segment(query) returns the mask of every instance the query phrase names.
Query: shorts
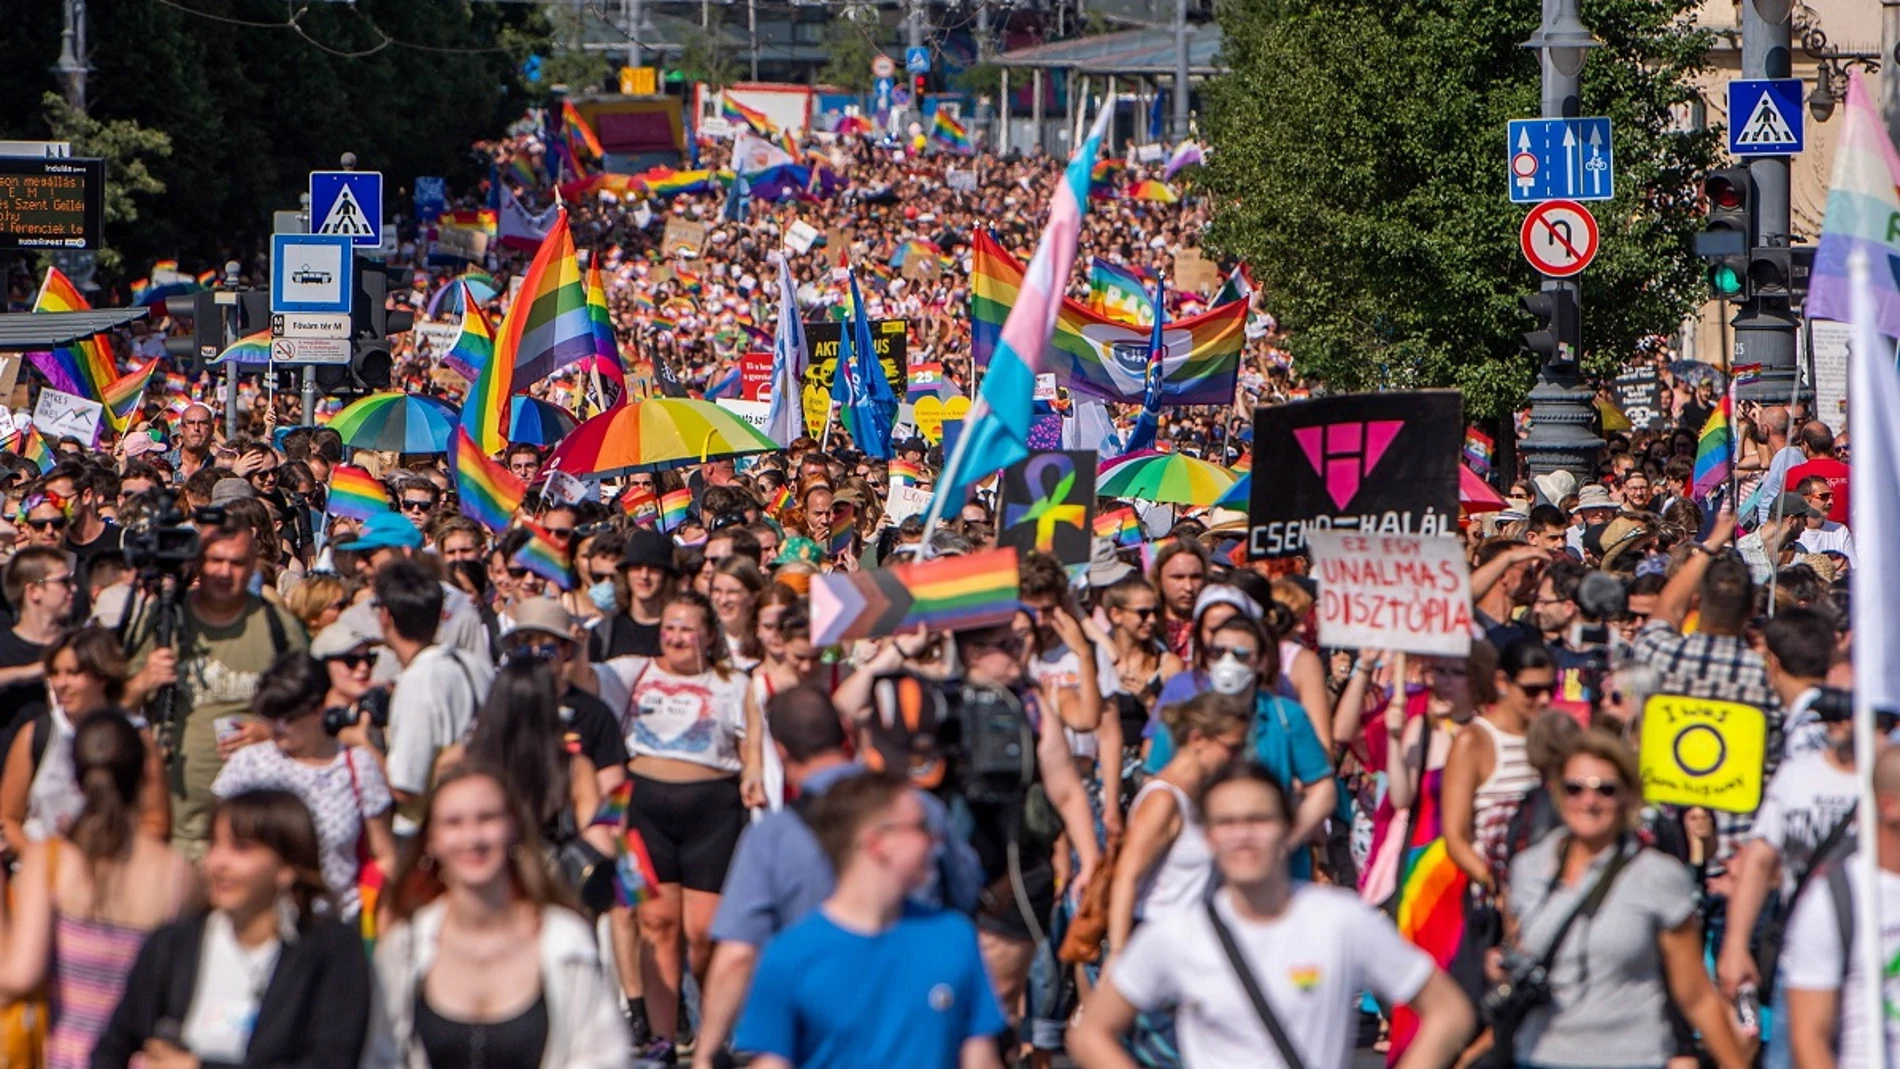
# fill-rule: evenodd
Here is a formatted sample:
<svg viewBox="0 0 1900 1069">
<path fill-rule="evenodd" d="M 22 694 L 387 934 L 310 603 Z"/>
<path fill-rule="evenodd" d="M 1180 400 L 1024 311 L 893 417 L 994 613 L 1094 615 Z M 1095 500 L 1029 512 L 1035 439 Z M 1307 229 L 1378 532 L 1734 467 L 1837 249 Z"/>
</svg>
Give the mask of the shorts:
<svg viewBox="0 0 1900 1069">
<path fill-rule="evenodd" d="M 732 856 L 748 818 L 737 778 L 689 782 L 656 780 L 635 774 L 627 824 L 642 836 L 659 883 L 681 885 L 688 890 L 717 893 L 721 891 Z"/>
<path fill-rule="evenodd" d="M 994 935 L 1024 943 L 1034 942 L 1034 935 L 1023 915 L 1011 880 L 1006 872 L 984 888 L 980 897 L 976 921 L 977 927 Z M 1023 888 L 1037 925 L 1047 933 L 1057 898 L 1053 865 L 1047 858 L 1024 860 L 1022 875 Z"/>
</svg>

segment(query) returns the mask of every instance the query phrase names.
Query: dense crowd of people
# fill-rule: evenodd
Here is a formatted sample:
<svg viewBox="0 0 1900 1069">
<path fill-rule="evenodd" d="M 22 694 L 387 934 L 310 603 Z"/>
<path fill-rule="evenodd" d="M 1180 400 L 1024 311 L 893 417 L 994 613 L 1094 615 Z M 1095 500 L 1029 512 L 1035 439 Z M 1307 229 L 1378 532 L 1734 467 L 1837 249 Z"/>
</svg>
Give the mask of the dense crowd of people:
<svg viewBox="0 0 1900 1069">
<path fill-rule="evenodd" d="M 999 624 L 823 644 L 810 594 L 819 576 L 988 549 L 1000 527 L 993 494 L 981 493 L 935 528 L 888 511 L 897 477 L 928 490 L 942 447 L 907 436 L 882 460 L 839 435 L 569 489 L 527 443 L 499 457 L 532 487 L 522 511 L 568 558 L 558 579 L 521 563 L 527 527 L 492 532 L 463 514 L 443 457 L 351 452 L 333 428 L 296 426 L 289 398 L 247 388 L 231 437 L 215 402 L 154 396 L 134 430 L 100 445 L 62 440 L 49 467 L 8 452 L 0 671 L 0 828 L 13 864 L 0 958 L 0 1040 L 40 1065 L 699 1066 L 1045 1066 L 1063 1054 L 1086 1069 L 1341 1066 L 1376 1046 L 1395 1064 L 1631 1068 L 1694 1064 L 1854 1065 L 1870 1043 L 1900 1049 L 1893 1023 L 1861 1020 L 1847 914 L 1850 866 L 1878 864 L 1900 910 L 1900 755 L 1878 758 L 1879 813 L 1860 816 L 1848 713 L 1850 533 L 1844 443 L 1798 408 L 1748 410 L 1737 510 L 1697 500 L 1691 458 L 1708 396 L 1673 378 L 1665 429 L 1615 434 L 1591 470 L 1507 483 L 1503 509 L 1462 520 L 1476 628 L 1463 658 L 1319 645 L 1315 584 L 1300 559 L 1239 563 L 1234 516 L 1139 502 L 1143 546 L 1098 538 L 1086 567 L 1023 553 L 1015 612 Z M 631 374 L 708 391 L 771 324 L 781 236 L 809 204 L 757 204 L 733 223 L 716 191 L 651 203 L 599 195 L 572 206 L 574 232 L 610 270 L 609 297 Z M 1058 167 L 1041 157 L 971 158 L 847 140 L 817 150 L 850 183 L 824 209 L 856 265 L 880 264 L 915 237 L 946 253 L 927 275 L 863 273 L 871 315 L 907 320 L 912 354 L 969 386 L 968 234 L 986 225 L 1026 258 Z M 1745 703 L 1769 724 L 1761 807 L 1745 813 L 1647 803 L 1636 757 L 1645 701 L 1659 694 Z M 1244 450 L 1252 407 L 1306 395 L 1256 311 L 1232 407 L 1170 412 L 1164 445 L 1229 461 Z M 1161 272 L 1194 243 L 1207 209 L 1192 197 L 1177 206 L 1107 198 L 1085 216 L 1083 251 Z M 352 519 L 325 508 L 331 472 L 348 461 L 382 481 L 390 510 Z M 817 253 L 793 258 L 807 319 L 840 300 L 845 281 Z M 1421 855 L 1441 858 L 1454 938 L 1419 925 Z M 412 391 L 457 391 L 426 346 L 408 345 L 396 375 Z M 708 245 L 690 260 L 657 253 L 668 214 L 708 222 Z M 613 502 L 684 490 L 692 505 L 666 528 Z M 419 309 L 456 278 L 417 249 Z M 975 762 L 979 731 L 1016 755 L 1015 780 Z M 153 553 L 157 530 L 191 532 L 185 561 Z M 535 389 L 580 408 L 585 384 L 560 378 Z M 522 261 L 496 256 L 497 308 Z M 949 169 L 975 171 L 974 193 L 950 186 Z M 1176 312 L 1212 297 L 1178 289 Z"/>
</svg>

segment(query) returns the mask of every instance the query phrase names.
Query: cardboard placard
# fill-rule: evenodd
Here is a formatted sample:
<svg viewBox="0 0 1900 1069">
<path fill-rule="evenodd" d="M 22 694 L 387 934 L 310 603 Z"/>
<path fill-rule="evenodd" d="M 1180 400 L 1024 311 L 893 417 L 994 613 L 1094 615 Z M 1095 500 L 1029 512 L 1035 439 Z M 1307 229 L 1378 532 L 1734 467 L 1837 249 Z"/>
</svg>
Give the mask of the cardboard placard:
<svg viewBox="0 0 1900 1069">
<path fill-rule="evenodd" d="M 908 341 L 908 321 L 900 319 L 881 319 L 870 322 L 872 343 L 894 395 L 901 398 L 907 395 Z M 826 391 L 830 390 L 835 372 L 845 323 L 828 320 L 804 323 L 810 360 L 805 381 Z"/>
<path fill-rule="evenodd" d="M 809 253 L 820 236 L 820 232 L 816 228 L 802 220 L 795 220 L 785 229 L 784 244 L 788 247 L 801 254 Z"/>
<path fill-rule="evenodd" d="M 741 398 L 750 401 L 769 401 L 771 390 L 771 374 L 773 363 L 773 354 L 769 352 L 748 352 L 741 355 L 740 368 Z"/>
<path fill-rule="evenodd" d="M 44 438 L 51 440 L 68 436 L 75 438 L 89 446 L 96 445 L 103 414 L 103 406 L 98 402 L 49 388 L 44 388 L 40 391 L 34 411 L 32 423 Z"/>
<path fill-rule="evenodd" d="M 708 231 L 706 225 L 676 217 L 668 218 L 661 245 L 663 256 L 673 256 L 683 250 L 698 255 L 704 246 Z"/>
<path fill-rule="evenodd" d="M 1051 554 L 1065 565 L 1086 564 L 1091 557 L 1097 457 L 1093 450 L 1038 452 L 1004 470 L 1002 484 L 999 527 L 996 544 Z"/>
<path fill-rule="evenodd" d="M 1767 726 L 1763 710 L 1747 704 L 1674 695 L 1654 695 L 1643 706 L 1639 757 L 1644 799 L 1652 803 L 1698 806 L 1738 813 L 1753 812 L 1760 805 L 1764 778 Z"/>
<path fill-rule="evenodd" d="M 1210 293 L 1218 289 L 1223 281 L 1218 265 L 1204 257 L 1198 249 L 1185 249 L 1174 256 L 1174 282 L 1177 288 L 1187 292 Z"/>
<path fill-rule="evenodd" d="M 972 170 L 953 168 L 947 170 L 945 180 L 948 188 L 962 192 L 975 193 L 979 187 L 976 173 Z"/>
<path fill-rule="evenodd" d="M 832 228 L 825 231 L 821 256 L 827 267 L 836 268 L 847 255 L 853 239 L 853 233 L 850 229 Z"/>
<path fill-rule="evenodd" d="M 1319 586 L 1319 632 L 1321 645 L 1337 648 L 1381 649 L 1459 657 L 1469 654 L 1472 624 L 1469 572 L 1460 540 L 1444 536 L 1388 535 L 1318 530 L 1307 532 L 1313 575 Z"/>
<path fill-rule="evenodd" d="M 1253 469 L 1276 477 L 1254 480 L 1249 510 L 1249 554 L 1255 559 L 1295 556 L 1305 550 L 1310 529 L 1336 529 L 1383 534 L 1447 535 L 1456 531 L 1459 503 L 1459 464 L 1464 426 L 1460 393 L 1449 390 L 1344 395 L 1258 408 L 1255 413 Z"/>
<path fill-rule="evenodd" d="M 892 485 L 885 506 L 886 518 L 893 523 L 900 523 L 911 516 L 924 513 L 928 508 L 934 491 L 906 485 Z"/>
<path fill-rule="evenodd" d="M 941 273 L 941 266 L 933 256 L 909 256 L 900 269 L 901 276 L 907 279 L 927 281 L 934 279 Z"/>
<path fill-rule="evenodd" d="M 18 353 L 0 354 L 0 403 L 10 398 L 13 394 L 18 381 L 23 362 L 23 355 Z"/>
<path fill-rule="evenodd" d="M 470 227 L 450 226 L 438 226 L 432 255 L 450 257 L 478 263 L 485 259 L 490 238 L 489 234 L 482 230 Z"/>
</svg>

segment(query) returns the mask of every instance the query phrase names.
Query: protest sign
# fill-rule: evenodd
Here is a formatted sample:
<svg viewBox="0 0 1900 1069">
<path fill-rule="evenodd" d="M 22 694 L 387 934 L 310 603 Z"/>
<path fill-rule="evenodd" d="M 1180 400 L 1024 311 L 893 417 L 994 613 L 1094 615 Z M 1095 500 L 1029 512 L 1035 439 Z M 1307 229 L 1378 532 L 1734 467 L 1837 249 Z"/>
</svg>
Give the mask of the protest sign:
<svg viewBox="0 0 1900 1069">
<path fill-rule="evenodd" d="M 943 439 L 945 422 L 949 420 L 959 420 L 969 411 L 970 399 L 961 395 L 954 395 L 946 402 L 934 396 L 925 396 L 912 404 L 913 414 L 918 432 L 929 442 L 936 443 Z"/>
<path fill-rule="evenodd" d="M 768 428 L 770 405 L 765 401 L 718 398 L 714 404 L 733 413 L 763 432 Z"/>
<path fill-rule="evenodd" d="M 1208 293 L 1219 288 L 1224 281 L 1216 263 L 1208 260 L 1196 249 L 1184 249 L 1174 257 L 1174 284 L 1182 292 Z"/>
<path fill-rule="evenodd" d="M 707 233 L 706 225 L 675 217 L 668 219 L 663 235 L 662 246 L 663 255 L 671 257 L 682 250 L 698 255 L 704 246 Z"/>
<path fill-rule="evenodd" d="M 70 436 L 89 446 L 96 445 L 104 407 L 98 402 L 49 388 L 41 388 L 32 419 L 32 426 L 47 440 Z"/>
<path fill-rule="evenodd" d="M 894 485 L 890 489 L 890 495 L 885 507 L 886 516 L 893 523 L 900 523 L 911 516 L 925 513 L 929 506 L 933 491 L 912 486 Z"/>
<path fill-rule="evenodd" d="M 1660 426 L 1666 415 L 1658 371 L 1654 365 L 1647 365 L 1622 372 L 1614 381 L 1615 404 L 1634 430 L 1653 430 Z"/>
<path fill-rule="evenodd" d="M 795 220 L 785 229 L 784 244 L 800 254 L 809 253 L 820 236 L 819 231 L 810 224 L 800 220 Z"/>
<path fill-rule="evenodd" d="M 901 319 L 881 319 L 870 322 L 872 344 L 895 396 L 902 398 L 907 394 L 908 336 L 908 322 Z M 805 323 L 805 330 L 810 358 L 805 381 L 826 391 L 830 391 L 841 346 L 841 337 L 846 324 L 831 320 Z"/>
<path fill-rule="evenodd" d="M 947 187 L 956 191 L 973 193 L 977 191 L 978 181 L 975 171 L 953 167 L 946 170 L 945 180 Z"/>
<path fill-rule="evenodd" d="M 750 401 L 769 401 L 771 394 L 771 374 L 773 362 L 773 354 L 769 352 L 748 352 L 742 355 L 740 364 L 741 382 L 741 398 Z"/>
<path fill-rule="evenodd" d="M 1249 553 L 1255 559 L 1293 556 L 1305 551 L 1308 532 L 1316 528 L 1354 530 L 1362 533 L 1443 535 L 1455 532 L 1459 505 L 1459 464 L 1464 426 L 1461 394 L 1447 390 L 1344 395 L 1258 408 L 1255 413 L 1253 471 L 1273 473 L 1274 478 L 1254 480 L 1249 512 Z"/>
<path fill-rule="evenodd" d="M 448 225 L 438 225 L 431 258 L 446 257 L 480 263 L 485 258 L 490 238 L 489 234 L 477 228 Z"/>
<path fill-rule="evenodd" d="M 1644 702 L 1639 757 L 1644 799 L 1652 803 L 1697 806 L 1737 813 L 1752 813 L 1760 804 L 1763 788 L 1767 732 L 1766 718 L 1760 708 L 1742 703 L 1701 699 L 1678 695 L 1654 695 Z"/>
<path fill-rule="evenodd" d="M 832 228 L 825 231 L 821 257 L 827 267 L 835 268 L 841 264 L 848 255 L 852 239 L 852 231 L 848 229 Z"/>
<path fill-rule="evenodd" d="M 1092 450 L 1038 452 L 1004 470 L 999 520 L 996 544 L 1051 554 L 1065 565 L 1084 564 L 1090 561 L 1097 453 Z"/>
<path fill-rule="evenodd" d="M 0 354 L 0 404 L 8 404 L 14 393 L 23 363 L 23 354 L 15 353 Z"/>
<path fill-rule="evenodd" d="M 1460 657 L 1469 653 L 1472 623 L 1469 575 L 1460 540 L 1444 536 L 1391 535 L 1315 530 L 1308 532 L 1308 545 L 1319 590 L 1319 638 L 1321 645 L 1338 648 L 1382 649 Z"/>
</svg>

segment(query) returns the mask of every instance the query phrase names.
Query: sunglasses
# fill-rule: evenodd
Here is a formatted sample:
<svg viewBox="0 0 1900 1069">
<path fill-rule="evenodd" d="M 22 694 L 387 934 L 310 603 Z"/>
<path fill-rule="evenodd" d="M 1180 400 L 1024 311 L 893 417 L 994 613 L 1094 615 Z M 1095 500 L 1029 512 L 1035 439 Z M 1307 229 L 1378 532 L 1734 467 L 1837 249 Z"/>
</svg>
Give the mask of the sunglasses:
<svg viewBox="0 0 1900 1069">
<path fill-rule="evenodd" d="M 55 530 L 64 530 L 68 524 L 68 520 L 62 516 L 50 517 L 52 518 L 26 520 L 27 525 L 31 528 L 38 531 Z"/>
<path fill-rule="evenodd" d="M 1606 781 L 1592 777 L 1586 780 L 1565 780 L 1562 786 L 1565 796 L 1571 798 L 1581 797 L 1587 792 L 1593 792 L 1599 799 L 1612 800 L 1620 796 L 1623 790 L 1622 785 L 1615 781 Z"/>
<path fill-rule="evenodd" d="M 530 573 L 528 569 L 515 567 L 510 567 L 505 570 L 510 578 L 517 580 L 525 579 Z"/>
<path fill-rule="evenodd" d="M 367 652 L 349 652 L 328 659 L 333 662 L 339 663 L 353 670 L 371 663 L 374 659 L 374 655 Z"/>
<path fill-rule="evenodd" d="M 575 529 L 571 528 L 554 528 L 550 527 L 544 529 L 549 536 L 562 539 L 570 539 L 575 533 Z"/>
<path fill-rule="evenodd" d="M 510 648 L 503 653 L 503 663 L 550 662 L 556 659 L 560 653 L 560 645 L 550 642 L 519 645 Z"/>
<path fill-rule="evenodd" d="M 406 512 L 413 511 L 425 512 L 433 508 L 433 503 L 427 500 L 409 499 L 403 499 L 400 503 L 401 510 Z"/>
<path fill-rule="evenodd" d="M 1134 615 L 1141 619 L 1148 619 L 1158 616 L 1158 608 L 1152 606 L 1141 608 L 1131 608 L 1120 610 Z"/>
<path fill-rule="evenodd" d="M 1554 694 L 1556 687 L 1551 684 L 1521 684 L 1514 681 L 1513 685 L 1524 692 L 1528 697 L 1535 698 L 1547 696 Z"/>
</svg>

